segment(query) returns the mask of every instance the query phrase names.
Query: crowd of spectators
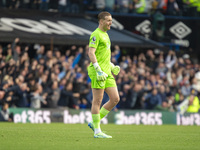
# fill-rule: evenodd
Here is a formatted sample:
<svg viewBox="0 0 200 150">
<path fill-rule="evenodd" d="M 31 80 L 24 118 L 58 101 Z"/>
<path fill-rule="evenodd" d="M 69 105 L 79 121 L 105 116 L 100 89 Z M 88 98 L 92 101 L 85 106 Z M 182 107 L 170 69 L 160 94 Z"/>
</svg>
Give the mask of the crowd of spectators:
<svg viewBox="0 0 200 150">
<path fill-rule="evenodd" d="M 87 54 L 88 50 L 88 45 L 84 46 L 84 47 L 73 45 L 66 49 L 62 50 L 56 47 L 50 50 L 44 45 L 35 44 L 34 46 L 26 45 L 20 43 L 20 39 L 16 38 L 13 43 L 0 46 L 0 106 L 2 109 L 2 113 L 6 113 L 9 107 L 47 108 L 67 107 L 77 109 L 83 109 L 90 108 L 92 100 L 91 81 L 87 74 L 87 67 L 90 62 Z M 115 45 L 112 49 L 112 55 L 111 60 L 115 65 L 120 65 L 121 70 L 118 76 L 115 76 L 120 96 L 120 102 L 113 110 L 124 109 L 164 110 L 173 111 L 177 111 L 177 106 L 185 99 L 191 96 L 189 105 L 193 105 L 194 96 L 198 99 L 200 88 L 200 63 L 191 60 L 190 55 L 187 54 L 181 55 L 172 50 L 165 52 L 160 50 L 155 51 L 150 49 L 133 55 L 123 55 L 122 51 L 118 45 Z M 108 96 L 105 94 L 103 101 L 104 104 L 108 99 Z M 196 107 L 196 113 L 199 109 L 199 101 Z"/>
<path fill-rule="evenodd" d="M 37 9 L 47 11 L 55 11 L 67 13 L 82 13 L 88 11 L 100 11 L 105 10 L 111 12 L 124 13 L 128 13 L 151 14 L 157 10 L 160 10 L 163 14 L 170 15 L 194 16 L 200 16 L 200 1 L 198 0 L 0 0 L 0 7 L 2 7 L 12 9 Z"/>
</svg>

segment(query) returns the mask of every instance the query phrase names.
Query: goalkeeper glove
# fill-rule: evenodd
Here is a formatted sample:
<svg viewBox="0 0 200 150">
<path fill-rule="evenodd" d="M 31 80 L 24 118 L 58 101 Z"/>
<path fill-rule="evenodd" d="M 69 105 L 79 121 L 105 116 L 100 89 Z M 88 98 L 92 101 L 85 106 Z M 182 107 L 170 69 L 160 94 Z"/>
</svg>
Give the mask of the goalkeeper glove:
<svg viewBox="0 0 200 150">
<path fill-rule="evenodd" d="M 104 72 L 103 72 L 98 64 L 99 63 L 94 63 L 93 65 L 96 71 L 97 75 L 97 81 L 104 81 L 107 79 L 105 78 L 109 76 Z"/>
<path fill-rule="evenodd" d="M 111 67 L 111 71 L 112 71 L 114 75 L 118 75 L 120 71 L 120 67 L 117 65 L 115 66 L 111 61 L 110 63 Z"/>
</svg>

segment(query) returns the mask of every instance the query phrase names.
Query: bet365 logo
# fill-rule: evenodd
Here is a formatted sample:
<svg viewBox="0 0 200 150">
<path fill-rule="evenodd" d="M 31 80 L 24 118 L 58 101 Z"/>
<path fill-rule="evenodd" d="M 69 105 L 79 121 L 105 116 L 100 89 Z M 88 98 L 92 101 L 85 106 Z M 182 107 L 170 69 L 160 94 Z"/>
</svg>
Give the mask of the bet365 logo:
<svg viewBox="0 0 200 150">
<path fill-rule="evenodd" d="M 16 113 L 14 116 L 14 123 L 28 123 L 26 122 L 35 123 L 51 123 L 50 113 L 51 112 L 47 110 L 41 111 L 43 110 L 32 111 L 34 110 L 25 110 L 20 113 Z"/>
</svg>

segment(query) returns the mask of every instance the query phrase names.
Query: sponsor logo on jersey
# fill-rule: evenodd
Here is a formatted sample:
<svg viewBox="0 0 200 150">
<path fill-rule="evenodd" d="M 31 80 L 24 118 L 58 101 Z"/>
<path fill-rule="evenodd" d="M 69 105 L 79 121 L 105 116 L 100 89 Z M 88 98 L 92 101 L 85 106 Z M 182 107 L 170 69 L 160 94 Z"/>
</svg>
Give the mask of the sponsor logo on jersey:
<svg viewBox="0 0 200 150">
<path fill-rule="evenodd" d="M 93 43 L 94 42 L 96 41 L 96 37 L 94 36 L 92 39 Z"/>
<path fill-rule="evenodd" d="M 107 44 L 106 42 L 107 50 L 111 49 L 110 48 L 110 45 L 108 41 Z"/>
</svg>

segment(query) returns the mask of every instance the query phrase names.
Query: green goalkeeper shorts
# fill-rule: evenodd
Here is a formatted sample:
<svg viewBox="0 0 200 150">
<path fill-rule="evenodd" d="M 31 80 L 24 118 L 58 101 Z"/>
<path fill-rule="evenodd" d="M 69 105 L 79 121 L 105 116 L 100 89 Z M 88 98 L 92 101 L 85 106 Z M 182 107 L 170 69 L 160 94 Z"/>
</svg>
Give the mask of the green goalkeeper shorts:
<svg viewBox="0 0 200 150">
<path fill-rule="evenodd" d="M 95 89 L 105 89 L 109 87 L 117 87 L 116 82 L 113 76 L 114 75 L 108 75 L 108 76 L 105 81 L 97 81 L 97 77 L 95 76 L 90 76 L 91 82 L 91 87 Z"/>
</svg>

